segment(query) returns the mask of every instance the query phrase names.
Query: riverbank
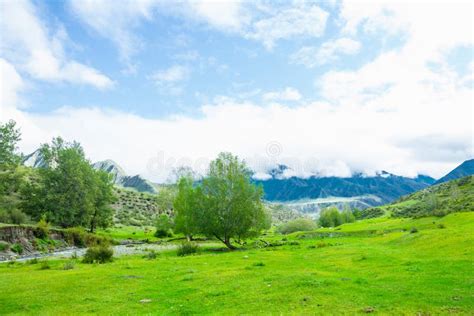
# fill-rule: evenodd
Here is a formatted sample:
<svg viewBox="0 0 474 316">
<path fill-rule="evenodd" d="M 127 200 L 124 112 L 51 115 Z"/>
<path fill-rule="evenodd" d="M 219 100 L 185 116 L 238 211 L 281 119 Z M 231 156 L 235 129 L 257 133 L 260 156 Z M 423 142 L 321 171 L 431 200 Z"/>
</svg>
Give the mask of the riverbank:
<svg viewBox="0 0 474 316">
<path fill-rule="evenodd" d="M 40 227 L 31 225 L 6 225 L 0 227 L 0 261 L 7 261 L 25 258 L 31 258 L 45 256 L 52 253 L 57 253 L 65 251 L 73 251 L 93 245 L 108 243 L 114 243 L 111 239 L 107 237 L 88 233 L 82 229 L 78 228 L 61 229 Z"/>
</svg>

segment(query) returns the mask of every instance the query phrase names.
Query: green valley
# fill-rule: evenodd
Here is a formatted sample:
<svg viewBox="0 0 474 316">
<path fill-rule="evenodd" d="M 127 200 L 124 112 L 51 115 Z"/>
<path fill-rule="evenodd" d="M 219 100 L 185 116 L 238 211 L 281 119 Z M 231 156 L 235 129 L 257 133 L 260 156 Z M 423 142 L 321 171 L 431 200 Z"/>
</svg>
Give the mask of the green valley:
<svg viewBox="0 0 474 316">
<path fill-rule="evenodd" d="M 119 257 L 109 264 L 87 265 L 73 259 L 56 259 L 48 261 L 50 268 L 42 271 L 42 263 L 13 263 L 0 265 L 0 308 L 2 315 L 17 314 L 199 314 L 263 314 L 356 314 L 374 313 L 385 315 L 417 314 L 424 315 L 447 314 L 470 315 L 474 312 L 473 285 L 474 235 L 474 212 L 450 214 L 442 218 L 430 217 L 417 219 L 387 218 L 370 219 L 343 225 L 335 229 L 324 228 L 309 232 L 300 232 L 285 236 L 272 233 L 250 241 L 239 251 L 225 251 L 201 244 L 201 253 L 179 258 L 173 250 L 159 253 L 155 259 L 133 256 Z M 64 270 L 65 263 L 75 262 L 74 269 Z"/>
</svg>

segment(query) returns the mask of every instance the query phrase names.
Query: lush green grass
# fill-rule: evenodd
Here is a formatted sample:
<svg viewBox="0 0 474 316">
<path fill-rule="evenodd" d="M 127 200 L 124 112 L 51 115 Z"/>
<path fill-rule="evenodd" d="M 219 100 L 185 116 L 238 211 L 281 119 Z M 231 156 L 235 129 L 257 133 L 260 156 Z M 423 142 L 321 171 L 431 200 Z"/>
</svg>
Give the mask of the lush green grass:
<svg viewBox="0 0 474 316">
<path fill-rule="evenodd" d="M 380 314 L 461 314 L 472 315 L 474 311 L 473 288 L 474 280 L 473 271 L 474 213 L 454 213 L 443 218 L 401 219 L 375 219 L 342 225 L 339 229 L 321 229 L 318 233 L 297 233 L 287 236 L 273 235 L 265 237 L 269 242 L 283 241 L 284 246 L 230 252 L 206 251 L 194 256 L 177 257 L 175 251 L 160 254 L 157 259 L 149 260 L 137 256 L 120 258 L 109 264 L 99 265 L 76 264 L 73 270 L 63 270 L 64 260 L 50 261 L 50 270 L 40 270 L 40 264 L 0 264 L 0 314 L 196 314 L 354 314 L 372 310 Z M 418 227 L 417 234 L 402 230 Z M 143 298 L 151 301 L 142 303 Z"/>
<path fill-rule="evenodd" d="M 136 240 L 144 240 L 155 241 L 158 239 L 154 236 L 155 228 L 150 226 L 139 227 L 137 226 L 116 226 L 118 227 L 109 228 L 105 230 L 99 230 L 97 233 L 100 235 L 109 237 L 116 240 L 125 240 L 129 239 Z"/>
</svg>

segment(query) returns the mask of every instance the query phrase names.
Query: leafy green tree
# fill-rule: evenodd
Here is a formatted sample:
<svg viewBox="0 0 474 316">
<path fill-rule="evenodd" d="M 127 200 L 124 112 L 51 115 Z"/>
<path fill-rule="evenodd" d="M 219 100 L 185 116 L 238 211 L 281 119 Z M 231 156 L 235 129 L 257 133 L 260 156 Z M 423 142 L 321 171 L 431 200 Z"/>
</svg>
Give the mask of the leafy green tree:
<svg viewBox="0 0 474 316">
<path fill-rule="evenodd" d="M 355 222 L 355 217 L 353 213 L 347 204 L 346 206 L 342 212 L 341 215 L 343 223 L 350 223 Z"/>
<path fill-rule="evenodd" d="M 167 237 L 171 236 L 172 234 L 173 221 L 172 220 L 167 214 L 161 214 L 158 218 L 156 222 L 156 229 L 155 236 L 160 238 Z"/>
<path fill-rule="evenodd" d="M 197 224 L 198 213 L 201 209 L 199 205 L 200 188 L 194 188 L 194 181 L 192 177 L 188 176 L 182 176 L 179 180 L 177 185 L 178 189 L 173 205 L 173 209 L 175 214 L 175 232 L 184 234 L 189 241 L 192 240 L 192 235 L 200 230 Z"/>
<path fill-rule="evenodd" d="M 12 120 L 4 124 L 0 124 L 0 210 L 3 215 L 0 221 L 19 224 L 27 221 L 27 216 L 17 209 L 19 201 L 18 195 L 21 187 L 24 183 L 29 171 L 20 165 L 21 157 L 18 153 L 18 149 L 17 144 L 21 138 L 20 130 L 16 127 L 16 123 Z"/>
<path fill-rule="evenodd" d="M 88 227 L 93 232 L 97 226 L 105 227 L 111 223 L 112 212 L 109 206 L 113 199 L 111 180 L 105 173 L 94 170 L 85 156 L 82 147 L 77 143 L 66 143 L 60 138 L 55 138 L 51 145 L 43 145 L 41 150 L 47 166 L 38 170 L 39 180 L 26 185 L 23 191 L 23 209 L 36 220 L 41 218 L 44 213 L 50 222 L 65 227 L 77 226 Z"/>
<path fill-rule="evenodd" d="M 116 197 L 113 192 L 113 185 L 111 175 L 103 171 L 98 170 L 94 170 L 95 181 L 94 204 L 94 208 L 90 222 L 89 229 L 92 234 L 97 227 L 105 228 L 111 225 L 113 216 L 114 210 L 110 205 L 113 201 L 116 201 Z"/>
<path fill-rule="evenodd" d="M 319 222 L 320 226 L 325 227 L 335 227 L 340 225 L 345 222 L 344 221 L 342 216 L 338 209 L 335 207 L 332 207 L 322 210 L 320 215 Z"/>
<path fill-rule="evenodd" d="M 17 154 L 17 144 L 21 139 L 21 135 L 20 130 L 16 128 L 16 122 L 12 120 L 8 122 L 0 125 L 0 166 L 2 167 L 10 165 L 16 166 L 20 161 L 20 155 Z"/>
<path fill-rule="evenodd" d="M 172 210 L 173 208 L 173 202 L 175 198 L 176 194 L 176 190 L 177 189 L 172 186 L 162 186 L 156 195 L 155 199 L 159 210 L 166 211 Z"/>
<path fill-rule="evenodd" d="M 196 209 L 194 213 L 199 233 L 214 237 L 221 241 L 230 249 L 235 249 L 231 242 L 231 238 L 235 240 L 241 240 L 245 238 L 258 235 L 262 229 L 269 227 L 270 220 L 265 210 L 262 202 L 263 192 L 262 188 L 251 183 L 250 178 L 250 172 L 245 163 L 230 153 L 220 153 L 216 160 L 212 161 L 207 176 L 202 180 L 201 189 L 196 191 L 196 198 L 200 200 L 200 210 Z"/>
</svg>

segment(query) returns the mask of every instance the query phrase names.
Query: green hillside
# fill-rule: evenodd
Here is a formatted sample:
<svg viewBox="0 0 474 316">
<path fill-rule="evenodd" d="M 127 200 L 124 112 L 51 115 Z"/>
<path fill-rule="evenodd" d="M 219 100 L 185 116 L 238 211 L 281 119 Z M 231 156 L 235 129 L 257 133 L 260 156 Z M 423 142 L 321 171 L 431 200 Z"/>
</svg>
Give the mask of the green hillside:
<svg viewBox="0 0 474 316">
<path fill-rule="evenodd" d="M 474 176 L 469 176 L 436 185 L 435 185 L 406 196 L 391 204 L 380 207 L 372 208 L 362 211 L 359 218 L 370 218 L 382 216 L 403 217 L 443 216 L 450 213 L 457 212 L 463 212 L 474 211 Z"/>
<path fill-rule="evenodd" d="M 111 206 L 115 209 L 114 219 L 114 223 L 119 225 L 132 226 L 154 226 L 157 216 L 163 213 L 170 214 L 170 206 L 163 205 L 163 201 L 160 201 L 161 194 L 152 194 L 144 192 L 139 192 L 135 190 L 116 187 L 115 186 L 114 191 L 117 198 L 116 202 Z M 161 188 L 159 190 L 165 190 L 167 189 Z"/>
</svg>

